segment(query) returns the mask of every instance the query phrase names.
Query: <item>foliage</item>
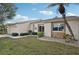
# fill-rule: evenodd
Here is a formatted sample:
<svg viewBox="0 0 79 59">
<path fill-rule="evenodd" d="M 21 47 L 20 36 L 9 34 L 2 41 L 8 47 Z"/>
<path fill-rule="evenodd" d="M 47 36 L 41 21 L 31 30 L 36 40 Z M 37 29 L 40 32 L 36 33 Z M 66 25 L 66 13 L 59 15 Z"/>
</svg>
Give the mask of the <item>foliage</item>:
<svg viewBox="0 0 79 59">
<path fill-rule="evenodd" d="M 16 33 L 12 33 L 12 36 L 18 36 L 20 34 Z"/>
<path fill-rule="evenodd" d="M 32 30 L 29 30 L 28 33 L 31 34 L 32 34 Z"/>
<path fill-rule="evenodd" d="M 3 20 L 12 19 L 13 17 L 13 16 L 17 15 L 15 13 L 17 8 L 16 8 L 15 4 L 11 3 L 0 3 L 0 21 L 1 23 L 5 21 Z"/>
<path fill-rule="evenodd" d="M 66 38 L 66 41 L 71 41 L 69 40 L 73 39 L 72 35 L 68 34 L 65 34 L 64 37 L 65 40 Z"/>
<path fill-rule="evenodd" d="M 32 32 L 32 35 L 37 35 L 37 32 Z"/>
<path fill-rule="evenodd" d="M 59 13 L 63 16 L 65 15 L 66 9 L 65 11 L 65 6 L 69 6 L 69 3 L 53 3 L 49 4 L 47 8 L 53 7 L 57 5 L 58 5 L 58 9 L 57 9 Z"/>
<path fill-rule="evenodd" d="M 20 33 L 20 37 L 21 36 L 29 35 L 29 33 Z"/>
<path fill-rule="evenodd" d="M 7 29 L 6 25 L 2 24 L 0 24 L 0 34 L 6 34 L 7 33 Z"/>
<path fill-rule="evenodd" d="M 38 37 L 43 37 L 44 36 L 44 32 L 39 32 L 37 33 Z"/>
</svg>

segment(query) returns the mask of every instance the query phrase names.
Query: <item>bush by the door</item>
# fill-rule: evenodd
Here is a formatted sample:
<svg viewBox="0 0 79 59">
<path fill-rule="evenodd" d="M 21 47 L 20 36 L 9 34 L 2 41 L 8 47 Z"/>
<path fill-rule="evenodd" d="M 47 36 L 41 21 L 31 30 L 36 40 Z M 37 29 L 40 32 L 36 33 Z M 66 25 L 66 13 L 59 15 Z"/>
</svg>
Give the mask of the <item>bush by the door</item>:
<svg viewBox="0 0 79 59">
<path fill-rule="evenodd" d="M 43 37 L 44 36 L 44 32 L 39 32 L 37 33 L 38 37 Z"/>
</svg>

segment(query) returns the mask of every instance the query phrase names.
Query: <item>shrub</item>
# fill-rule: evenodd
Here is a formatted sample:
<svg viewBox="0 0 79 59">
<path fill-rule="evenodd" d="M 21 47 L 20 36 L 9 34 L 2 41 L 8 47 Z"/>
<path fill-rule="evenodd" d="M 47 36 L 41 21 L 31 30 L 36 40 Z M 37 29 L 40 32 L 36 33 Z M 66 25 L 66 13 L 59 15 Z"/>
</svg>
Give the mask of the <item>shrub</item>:
<svg viewBox="0 0 79 59">
<path fill-rule="evenodd" d="M 66 38 L 66 42 L 70 42 L 71 38 L 72 40 L 73 38 L 71 35 L 67 34 L 65 34 L 64 37 L 65 40 Z"/>
<path fill-rule="evenodd" d="M 43 32 L 39 32 L 37 33 L 38 37 L 43 37 L 44 35 L 44 33 Z"/>
<path fill-rule="evenodd" d="M 28 33 L 31 34 L 32 34 L 32 30 L 29 30 Z"/>
<path fill-rule="evenodd" d="M 16 33 L 12 33 L 12 36 L 18 36 L 20 34 Z"/>
<path fill-rule="evenodd" d="M 20 33 L 20 36 L 29 35 L 29 33 Z"/>
<path fill-rule="evenodd" d="M 32 35 L 37 35 L 37 32 L 32 32 Z"/>
<path fill-rule="evenodd" d="M 68 39 L 72 39 L 72 36 L 68 34 L 67 34 L 63 36 L 65 37 L 63 38 Z"/>
</svg>

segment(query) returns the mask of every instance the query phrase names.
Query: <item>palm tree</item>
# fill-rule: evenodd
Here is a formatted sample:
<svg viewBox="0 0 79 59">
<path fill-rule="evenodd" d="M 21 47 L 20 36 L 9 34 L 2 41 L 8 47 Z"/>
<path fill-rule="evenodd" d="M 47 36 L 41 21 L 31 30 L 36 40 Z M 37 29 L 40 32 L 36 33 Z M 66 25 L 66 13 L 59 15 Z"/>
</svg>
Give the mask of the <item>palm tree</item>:
<svg viewBox="0 0 79 59">
<path fill-rule="evenodd" d="M 53 7 L 57 5 L 58 5 L 58 10 L 59 12 L 62 16 L 64 20 L 64 24 L 67 26 L 70 33 L 73 38 L 73 40 L 77 40 L 75 38 L 72 30 L 66 19 L 66 11 L 65 6 L 66 6 L 70 5 L 66 3 L 53 3 L 49 4 L 47 8 Z"/>
</svg>

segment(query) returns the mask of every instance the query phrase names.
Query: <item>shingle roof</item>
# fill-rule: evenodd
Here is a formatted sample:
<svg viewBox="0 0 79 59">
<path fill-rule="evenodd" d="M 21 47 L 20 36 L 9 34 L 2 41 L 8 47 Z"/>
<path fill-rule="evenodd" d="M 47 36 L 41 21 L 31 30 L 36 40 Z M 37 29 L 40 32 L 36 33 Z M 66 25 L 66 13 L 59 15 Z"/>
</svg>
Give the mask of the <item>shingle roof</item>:
<svg viewBox="0 0 79 59">
<path fill-rule="evenodd" d="M 55 18 L 42 20 L 34 20 L 21 22 L 16 23 L 12 23 L 10 24 L 15 24 L 28 23 L 36 23 L 45 22 L 49 22 L 60 21 L 64 21 L 62 17 L 57 17 Z M 77 16 L 68 16 L 67 15 L 66 20 L 79 20 L 79 17 Z M 8 25 L 10 25 L 9 23 Z"/>
<path fill-rule="evenodd" d="M 60 21 L 64 21 L 62 17 L 60 17 L 58 18 L 48 19 L 44 22 L 49 22 Z M 67 16 L 66 19 L 67 21 L 78 20 L 79 20 L 79 17 L 77 16 Z"/>
</svg>

